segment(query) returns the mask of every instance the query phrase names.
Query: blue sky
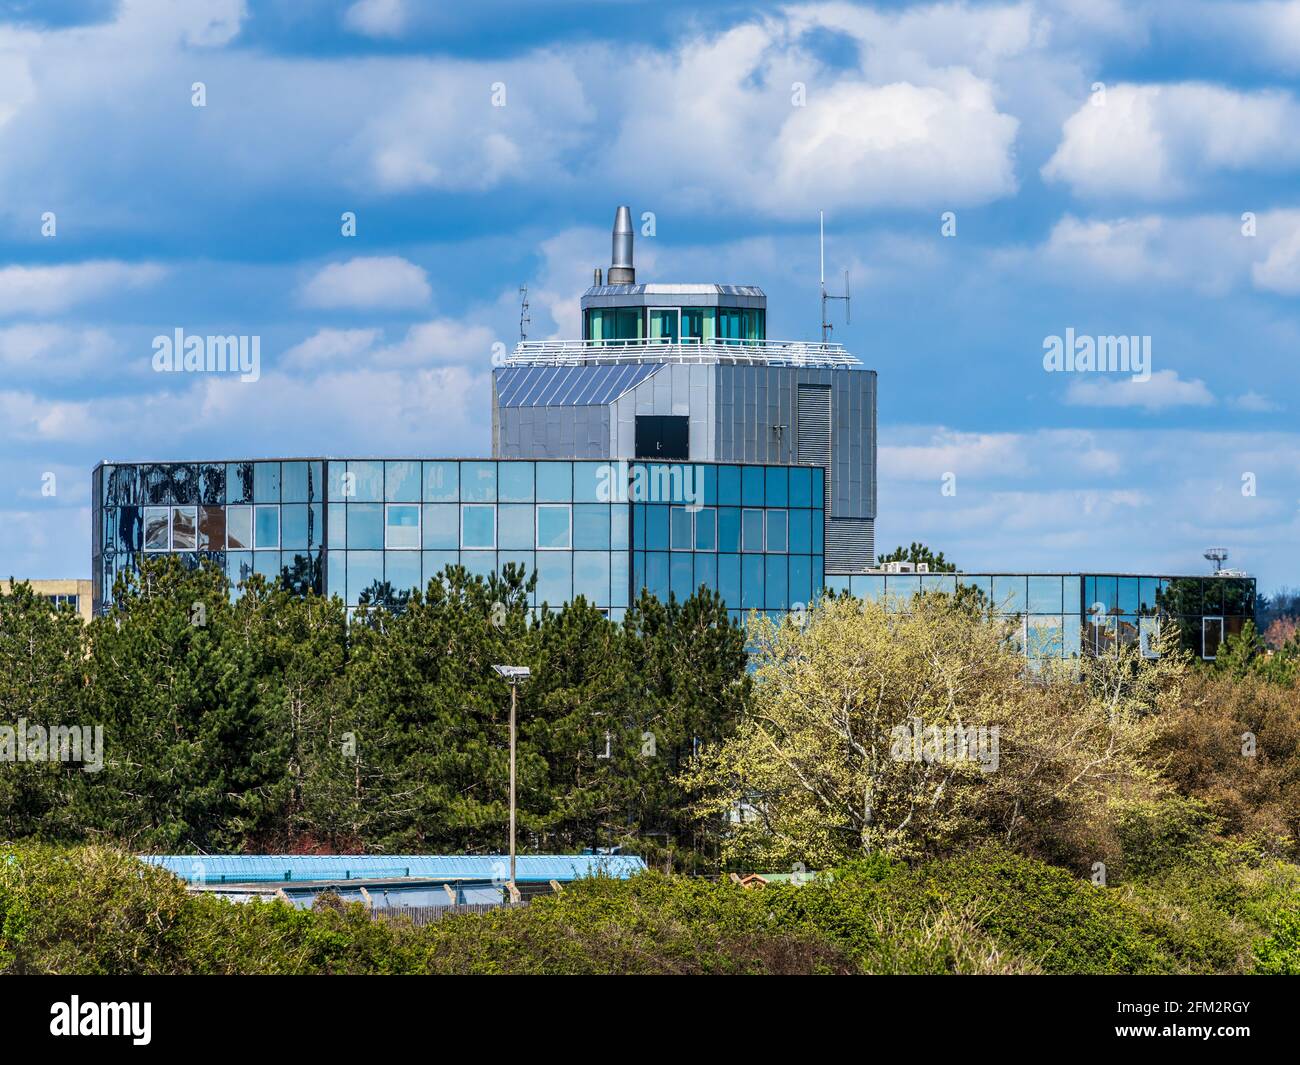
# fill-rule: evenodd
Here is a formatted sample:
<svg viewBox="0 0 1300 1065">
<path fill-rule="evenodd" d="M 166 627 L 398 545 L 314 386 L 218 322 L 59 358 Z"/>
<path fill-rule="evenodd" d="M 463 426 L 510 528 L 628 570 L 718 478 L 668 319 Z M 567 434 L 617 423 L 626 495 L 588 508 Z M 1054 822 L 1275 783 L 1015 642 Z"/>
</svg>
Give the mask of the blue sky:
<svg viewBox="0 0 1300 1065">
<path fill-rule="evenodd" d="M 96 460 L 320 454 L 486 455 L 492 346 L 518 339 L 518 286 L 532 292 L 532 337 L 576 334 L 578 296 L 607 256 L 614 206 L 655 213 L 656 234 L 636 244 L 640 279 L 758 283 L 768 292 L 770 336 L 817 336 L 817 210 L 826 210 L 828 273 L 852 270 L 853 318 L 835 333 L 880 375 L 879 546 L 924 539 L 966 568 L 1203 571 L 1205 547 L 1222 546 L 1267 589 L 1300 584 L 1300 137 L 1300 2 L 1115 4 L 1103 0 L 939 5 L 602 3 L 204 2 L 0 2 L 0 573 L 34 577 L 89 575 L 89 473 Z M 152 372 L 152 338 L 177 330 L 262 337 L 262 378 L 255 383 Z M 1150 336 L 1152 377 L 1044 371 L 1044 338 L 1075 334 Z M 342 236 L 340 215 L 356 212 L 357 236 Z"/>
</svg>

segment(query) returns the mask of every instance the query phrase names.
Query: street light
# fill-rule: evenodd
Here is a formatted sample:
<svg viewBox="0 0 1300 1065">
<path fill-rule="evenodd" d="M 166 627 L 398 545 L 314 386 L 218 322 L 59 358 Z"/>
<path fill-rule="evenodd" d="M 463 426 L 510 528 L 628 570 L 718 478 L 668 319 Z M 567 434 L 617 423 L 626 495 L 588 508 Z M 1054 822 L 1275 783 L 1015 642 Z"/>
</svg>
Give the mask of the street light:
<svg viewBox="0 0 1300 1065">
<path fill-rule="evenodd" d="M 510 866 L 509 891 L 512 901 L 518 901 L 518 890 L 516 884 L 516 731 L 517 691 L 519 683 L 528 680 L 532 674 L 528 666 L 493 665 L 493 669 L 510 685 L 511 691 L 510 716 L 510 759 L 509 814 Z"/>
</svg>

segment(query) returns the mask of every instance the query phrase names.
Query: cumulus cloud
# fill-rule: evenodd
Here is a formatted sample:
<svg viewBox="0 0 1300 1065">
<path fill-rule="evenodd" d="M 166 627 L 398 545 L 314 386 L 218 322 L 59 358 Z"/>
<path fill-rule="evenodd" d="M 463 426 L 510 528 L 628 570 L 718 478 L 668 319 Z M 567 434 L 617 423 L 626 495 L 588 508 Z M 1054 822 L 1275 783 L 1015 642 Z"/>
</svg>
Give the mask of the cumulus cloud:
<svg viewBox="0 0 1300 1065">
<path fill-rule="evenodd" d="M 156 264 L 133 264 L 110 260 L 51 266 L 10 266 L 0 268 L 0 315 L 12 316 L 49 314 L 108 295 L 154 284 L 164 276 L 165 270 Z"/>
<path fill-rule="evenodd" d="M 1216 401 L 1203 381 L 1196 379 L 1183 381 L 1175 370 L 1166 369 L 1154 372 L 1145 380 L 1129 376 L 1114 375 L 1074 376 L 1067 390 L 1066 402 L 1077 406 L 1111 407 L 1137 407 L 1152 411 L 1182 406 L 1210 406 Z"/>
<path fill-rule="evenodd" d="M 116 353 L 117 345 L 105 330 L 96 328 L 76 329 L 49 323 L 29 323 L 0 328 L 0 366 L 8 373 L 27 378 L 56 378 L 70 376 L 96 364 L 102 364 Z"/>
<path fill-rule="evenodd" d="M 1300 147 L 1292 132 L 1300 123 L 1300 105 L 1290 93 L 1273 90 L 1247 92 L 1204 83 L 1186 82 L 1162 85 L 1120 84 L 1106 88 L 1080 107 L 1064 124 L 1061 142 L 1041 171 L 1046 180 L 1067 183 L 1075 194 L 1087 197 L 1133 196 L 1151 201 L 1178 198 L 1195 189 L 1206 176 L 1223 171 L 1286 171 L 1300 165 Z"/>
<path fill-rule="evenodd" d="M 360 329 L 350 330 L 322 329 L 286 352 L 281 364 L 286 369 L 315 371 L 352 365 L 392 368 L 429 366 L 440 364 L 462 364 L 486 370 L 491 369 L 495 343 L 503 343 L 491 329 L 481 324 L 443 318 L 411 325 L 401 339 L 389 344 L 382 343 L 382 331 L 378 329 Z"/>
<path fill-rule="evenodd" d="M 399 256 L 357 257 L 346 262 L 328 264 L 304 283 L 299 292 L 300 301 L 306 306 L 330 309 L 397 309 L 425 306 L 431 300 L 432 292 L 424 269 Z"/>
<path fill-rule="evenodd" d="M 354 31 L 369 37 L 395 37 L 400 35 L 407 26 L 408 12 L 403 0 L 358 0 L 346 9 L 343 20 L 346 27 Z"/>
</svg>

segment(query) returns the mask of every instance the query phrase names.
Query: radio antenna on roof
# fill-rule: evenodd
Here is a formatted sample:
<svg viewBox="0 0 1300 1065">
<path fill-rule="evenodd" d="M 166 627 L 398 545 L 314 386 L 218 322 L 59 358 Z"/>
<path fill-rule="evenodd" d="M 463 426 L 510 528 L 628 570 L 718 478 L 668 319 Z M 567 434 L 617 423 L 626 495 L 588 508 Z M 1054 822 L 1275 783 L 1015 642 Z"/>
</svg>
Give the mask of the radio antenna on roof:
<svg viewBox="0 0 1300 1065">
<path fill-rule="evenodd" d="M 844 295 L 832 295 L 827 292 L 825 280 L 824 231 L 824 211 L 819 211 L 820 278 L 821 324 L 822 343 L 828 343 L 834 326 L 828 321 L 827 302 L 833 300 L 842 300 L 845 304 L 845 325 L 850 323 L 850 305 L 849 270 L 844 270 Z"/>
</svg>

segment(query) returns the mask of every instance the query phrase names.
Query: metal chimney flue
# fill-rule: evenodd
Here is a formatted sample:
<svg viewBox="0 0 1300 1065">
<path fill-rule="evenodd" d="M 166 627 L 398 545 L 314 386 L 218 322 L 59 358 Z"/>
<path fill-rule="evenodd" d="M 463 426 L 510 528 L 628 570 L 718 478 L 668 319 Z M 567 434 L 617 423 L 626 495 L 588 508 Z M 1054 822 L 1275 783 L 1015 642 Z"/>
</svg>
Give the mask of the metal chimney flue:
<svg viewBox="0 0 1300 1065">
<path fill-rule="evenodd" d="M 611 285 L 626 284 L 635 284 L 635 271 L 633 263 L 633 245 L 634 237 L 629 206 L 618 206 L 612 236 L 612 261 L 607 276 L 607 283 Z"/>
</svg>

